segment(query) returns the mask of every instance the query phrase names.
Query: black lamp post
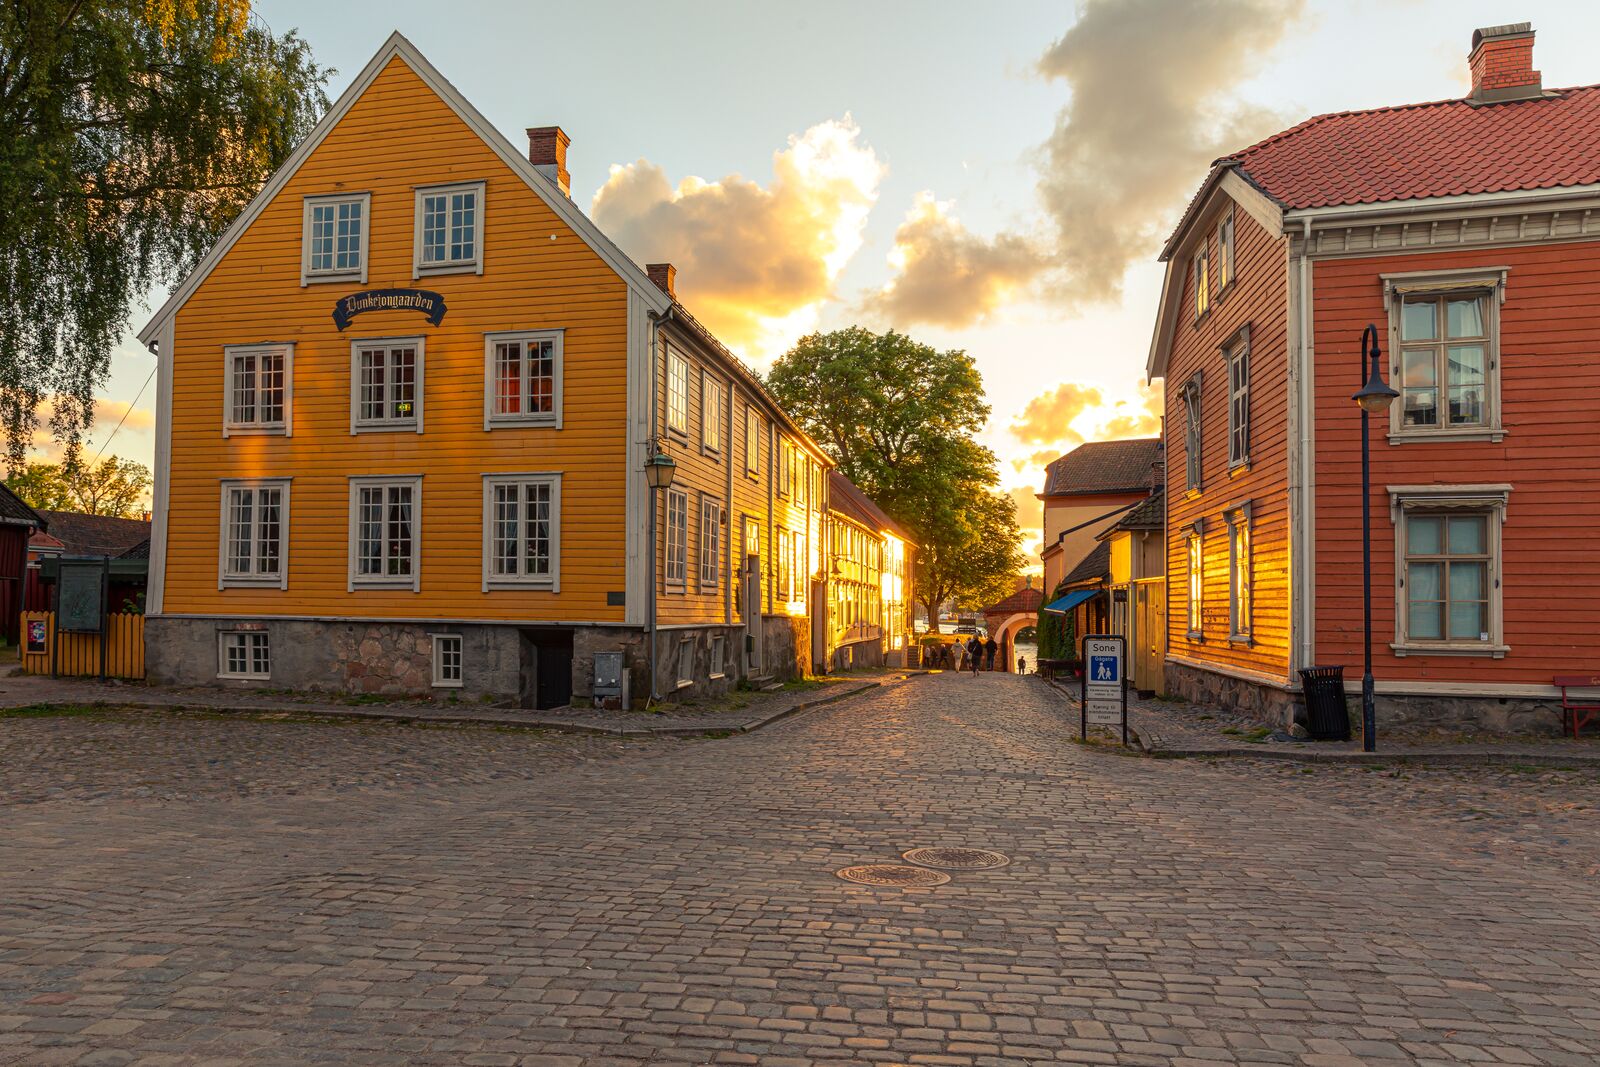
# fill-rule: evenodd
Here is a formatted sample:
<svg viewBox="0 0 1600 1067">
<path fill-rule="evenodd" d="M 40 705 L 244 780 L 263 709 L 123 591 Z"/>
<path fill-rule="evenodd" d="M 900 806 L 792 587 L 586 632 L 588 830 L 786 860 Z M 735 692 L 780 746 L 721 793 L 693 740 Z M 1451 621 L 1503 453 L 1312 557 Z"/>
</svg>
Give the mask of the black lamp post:
<svg viewBox="0 0 1600 1067">
<path fill-rule="evenodd" d="M 1353 398 L 1361 408 L 1361 466 L 1363 562 L 1364 664 L 1362 687 L 1362 739 L 1364 752 L 1375 752 L 1376 733 L 1374 680 L 1372 670 L 1372 619 L 1371 508 L 1369 416 L 1373 414 L 1383 414 L 1399 394 L 1383 380 L 1380 365 L 1381 352 L 1376 325 L 1368 324 L 1362 334 L 1362 370 L 1366 377 L 1363 385 Z M 1370 372 L 1367 366 L 1370 353 Z"/>
<path fill-rule="evenodd" d="M 659 491 L 670 488 L 674 481 L 676 465 L 658 441 L 647 442 L 648 455 L 643 468 L 649 490 L 648 523 L 648 560 L 647 581 L 649 592 L 647 616 L 649 639 L 650 701 L 658 700 L 656 675 L 657 643 L 656 536 Z"/>
</svg>

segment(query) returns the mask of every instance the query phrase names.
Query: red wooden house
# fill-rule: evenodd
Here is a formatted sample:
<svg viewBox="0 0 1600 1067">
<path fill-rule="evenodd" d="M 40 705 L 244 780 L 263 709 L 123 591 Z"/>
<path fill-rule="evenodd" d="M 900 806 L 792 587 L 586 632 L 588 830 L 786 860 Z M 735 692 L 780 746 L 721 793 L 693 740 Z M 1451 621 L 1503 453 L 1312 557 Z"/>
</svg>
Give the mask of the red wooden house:
<svg viewBox="0 0 1600 1067">
<path fill-rule="evenodd" d="M 1467 98 L 1319 116 L 1216 162 L 1162 253 L 1168 269 L 1147 371 L 1167 384 L 1168 689 L 1251 711 L 1284 724 L 1300 701 L 1298 668 L 1339 664 L 1358 677 L 1362 651 L 1359 409 L 1349 398 L 1361 386 L 1360 335 L 1369 322 L 1382 334 L 1385 377 L 1402 396 L 1375 425 L 1372 461 L 1375 659 L 1380 721 L 1432 719 L 1500 728 L 1555 728 L 1560 721 L 1553 674 L 1600 673 L 1600 560 L 1589 539 L 1600 510 L 1600 434 L 1591 418 L 1600 390 L 1600 85 L 1547 91 L 1533 65 L 1533 29 L 1523 24 L 1478 30 L 1469 57 L 1474 87 Z"/>
</svg>

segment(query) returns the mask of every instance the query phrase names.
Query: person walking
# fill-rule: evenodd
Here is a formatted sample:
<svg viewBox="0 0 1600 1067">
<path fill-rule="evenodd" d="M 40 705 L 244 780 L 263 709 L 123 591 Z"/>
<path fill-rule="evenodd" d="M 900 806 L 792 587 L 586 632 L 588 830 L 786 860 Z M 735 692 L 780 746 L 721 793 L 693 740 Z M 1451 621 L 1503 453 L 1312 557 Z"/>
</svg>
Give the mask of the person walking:
<svg viewBox="0 0 1600 1067">
<path fill-rule="evenodd" d="M 975 634 L 969 640 L 967 644 L 967 651 L 969 658 L 971 671 L 975 676 L 978 672 L 982 663 L 983 647 Z"/>
<path fill-rule="evenodd" d="M 986 665 L 986 670 L 993 672 L 996 667 L 996 658 L 998 653 L 999 645 L 993 636 L 989 636 L 984 646 Z"/>
</svg>

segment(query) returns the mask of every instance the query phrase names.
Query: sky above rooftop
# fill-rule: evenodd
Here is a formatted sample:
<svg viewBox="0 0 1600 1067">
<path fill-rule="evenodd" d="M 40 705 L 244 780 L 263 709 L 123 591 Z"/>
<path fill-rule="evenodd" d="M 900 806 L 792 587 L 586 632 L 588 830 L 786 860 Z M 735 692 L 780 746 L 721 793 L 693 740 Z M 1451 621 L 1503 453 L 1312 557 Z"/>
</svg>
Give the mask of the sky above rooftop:
<svg viewBox="0 0 1600 1067">
<path fill-rule="evenodd" d="M 1546 87 L 1600 82 L 1600 6 L 1588 2 L 1451 0 L 1094 0 L 1076 5 L 1016 0 L 996 4 L 814 1 L 808 4 L 467 2 L 257 0 L 256 11 L 277 32 L 297 29 L 335 76 L 332 98 L 398 28 L 515 144 L 526 126 L 559 124 L 569 133 L 573 198 L 638 261 L 673 261 L 680 298 L 759 371 L 803 333 L 859 323 L 970 351 L 983 374 L 993 411 L 985 436 L 1034 542 L 1043 465 L 1083 440 L 1158 433 L 1159 389 L 1143 380 L 1161 273 L 1155 252 L 1212 159 L 1317 113 L 1454 97 L 1465 93 L 1470 35 L 1476 27 L 1531 19 Z M 93 455 L 128 414 L 107 452 L 149 462 L 153 452 L 153 359 L 129 334 L 117 353 L 88 451 Z"/>
</svg>

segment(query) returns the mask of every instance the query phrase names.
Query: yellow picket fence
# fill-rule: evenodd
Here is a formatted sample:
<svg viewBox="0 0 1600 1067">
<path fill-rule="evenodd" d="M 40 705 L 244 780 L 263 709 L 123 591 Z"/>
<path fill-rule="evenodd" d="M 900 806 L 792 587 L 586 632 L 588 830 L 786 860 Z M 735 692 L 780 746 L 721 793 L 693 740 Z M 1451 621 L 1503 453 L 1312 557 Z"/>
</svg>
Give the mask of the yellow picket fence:
<svg viewBox="0 0 1600 1067">
<path fill-rule="evenodd" d="M 102 636 L 95 633 L 56 633 L 54 612 L 23 612 L 22 617 L 22 668 L 28 674 L 58 674 L 62 676 L 99 676 L 103 668 L 108 677 L 140 679 L 145 678 L 144 619 L 143 614 L 113 613 L 107 616 L 107 630 L 102 654 Z"/>
</svg>

